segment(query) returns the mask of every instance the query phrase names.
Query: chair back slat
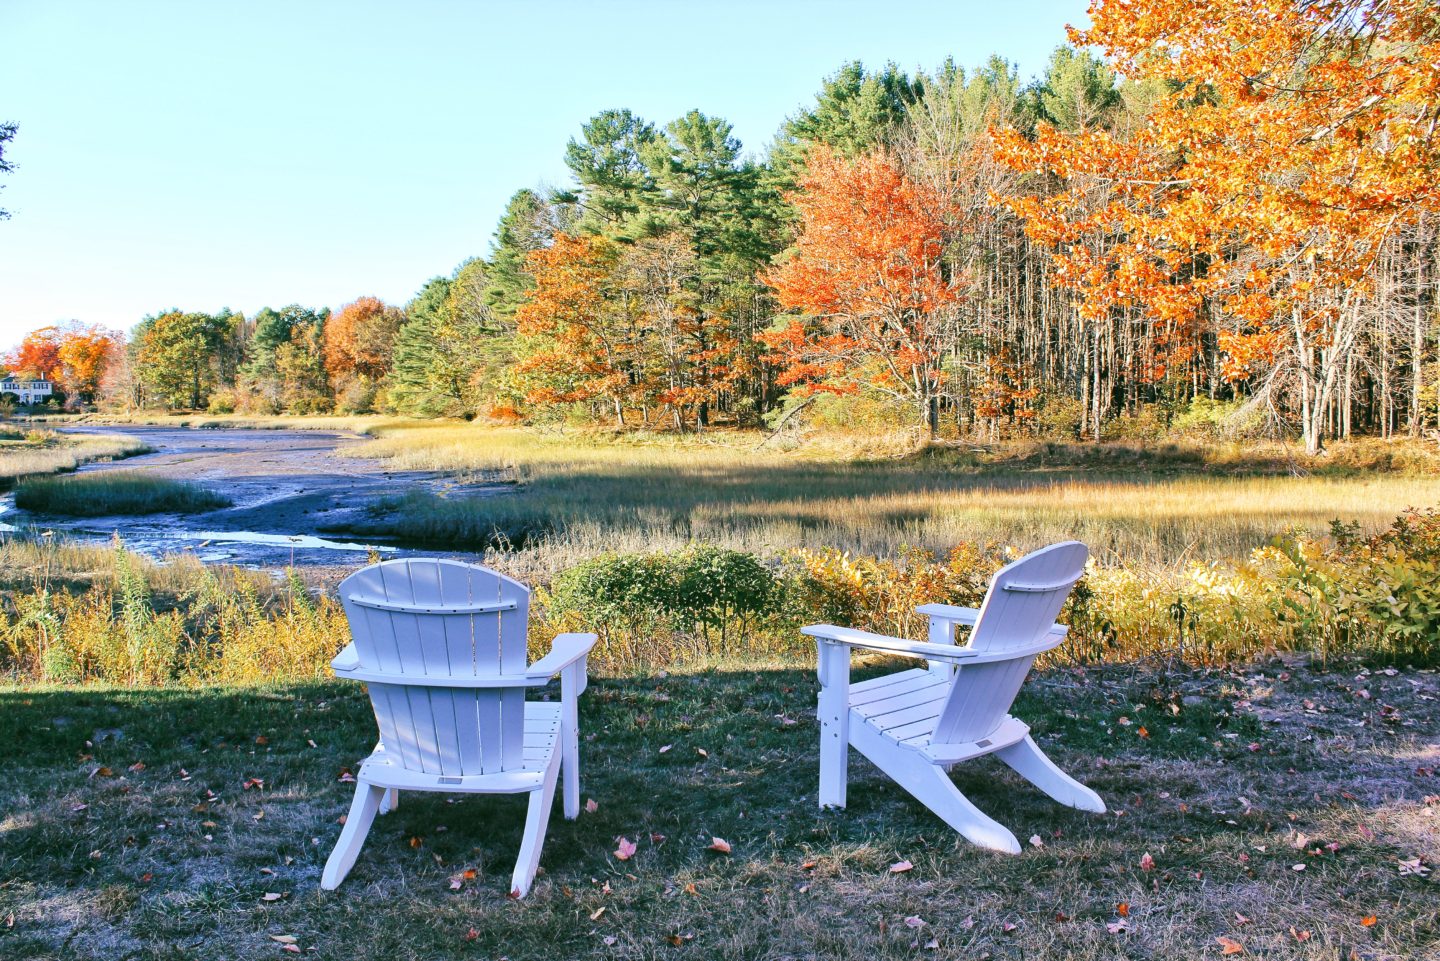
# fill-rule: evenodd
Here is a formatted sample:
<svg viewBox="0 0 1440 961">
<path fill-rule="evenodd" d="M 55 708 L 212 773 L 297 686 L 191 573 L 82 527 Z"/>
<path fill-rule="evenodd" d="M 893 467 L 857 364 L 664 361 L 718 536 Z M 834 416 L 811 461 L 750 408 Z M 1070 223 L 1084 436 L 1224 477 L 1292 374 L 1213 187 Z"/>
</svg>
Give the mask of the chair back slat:
<svg viewBox="0 0 1440 961">
<path fill-rule="evenodd" d="M 529 591 L 522 585 L 486 568 L 437 558 L 387 561 L 361 570 L 341 583 L 340 590 L 361 667 L 397 675 L 459 677 L 523 674 L 526 668 Z M 450 776 L 499 772 L 523 767 L 524 688 L 444 687 L 396 683 L 370 683 L 369 690 L 386 750 L 409 770 Z"/>
<path fill-rule="evenodd" d="M 1020 558 L 995 573 L 971 634 L 970 648 L 989 653 L 1025 648 L 1042 640 L 1052 627 L 1077 579 L 1083 574 L 1088 551 L 1084 544 L 1072 541 L 1059 543 Z M 1032 665 L 1034 656 L 1022 656 L 1009 660 L 959 668 L 931 739 L 935 743 L 967 743 L 981 740 L 996 729 L 1004 719 Z"/>
</svg>

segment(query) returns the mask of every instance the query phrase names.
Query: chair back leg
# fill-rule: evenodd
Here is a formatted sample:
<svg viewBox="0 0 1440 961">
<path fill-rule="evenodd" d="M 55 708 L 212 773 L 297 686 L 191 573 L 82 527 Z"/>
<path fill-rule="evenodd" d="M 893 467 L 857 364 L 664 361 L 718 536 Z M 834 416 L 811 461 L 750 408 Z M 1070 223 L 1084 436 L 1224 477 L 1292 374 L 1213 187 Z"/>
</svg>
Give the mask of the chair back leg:
<svg viewBox="0 0 1440 961">
<path fill-rule="evenodd" d="M 542 787 L 530 792 L 522 842 L 512 880 L 511 898 L 522 898 L 528 893 L 538 868 L 538 863 L 546 832 L 553 802 L 560 760 L 557 752 L 546 770 Z"/>
<path fill-rule="evenodd" d="M 321 889 L 335 890 L 347 875 L 355 863 L 379 808 L 385 789 L 362 781 L 358 783 L 355 796 L 335 848 L 327 862 L 322 874 Z"/>
<path fill-rule="evenodd" d="M 1058 768 L 1041 750 L 1028 734 L 1023 740 L 995 752 L 997 757 L 1057 802 L 1074 808 L 1104 814 L 1106 806 L 1098 794 Z"/>
</svg>

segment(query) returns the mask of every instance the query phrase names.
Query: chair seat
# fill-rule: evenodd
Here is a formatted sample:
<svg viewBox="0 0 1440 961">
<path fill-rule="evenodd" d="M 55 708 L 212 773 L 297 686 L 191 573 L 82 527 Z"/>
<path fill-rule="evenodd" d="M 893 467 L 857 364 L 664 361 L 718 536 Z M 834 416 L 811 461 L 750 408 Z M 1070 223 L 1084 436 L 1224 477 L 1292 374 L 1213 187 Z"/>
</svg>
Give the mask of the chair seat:
<svg viewBox="0 0 1440 961">
<path fill-rule="evenodd" d="M 1004 715 L 995 729 L 979 741 L 960 743 L 933 743 L 933 735 L 954 681 L 949 671 L 916 668 L 849 685 L 849 702 L 852 722 L 862 723 L 900 746 L 920 752 L 936 763 L 947 764 L 988 753 L 1023 739 L 1028 732 L 1028 726 L 1009 715 Z"/>
<path fill-rule="evenodd" d="M 408 770 L 387 752 L 383 742 L 378 743 L 374 751 L 361 765 L 357 779 L 388 788 L 456 792 L 517 793 L 538 790 L 543 786 L 546 772 L 554 761 L 560 734 L 562 705 L 557 702 L 525 701 L 523 767 L 498 773 L 464 776 L 451 776 L 422 773 Z"/>
</svg>

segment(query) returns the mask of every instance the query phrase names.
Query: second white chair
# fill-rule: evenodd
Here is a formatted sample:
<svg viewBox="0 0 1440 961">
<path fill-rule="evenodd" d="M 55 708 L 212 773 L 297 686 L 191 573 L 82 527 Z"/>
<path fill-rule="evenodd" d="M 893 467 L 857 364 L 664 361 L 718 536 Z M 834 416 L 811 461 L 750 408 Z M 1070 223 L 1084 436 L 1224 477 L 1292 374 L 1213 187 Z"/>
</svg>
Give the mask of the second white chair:
<svg viewBox="0 0 1440 961">
<path fill-rule="evenodd" d="M 979 610 L 932 603 L 916 609 L 930 619 L 930 642 L 915 642 L 832 625 L 807 626 L 802 632 L 817 639 L 819 650 L 819 714 L 821 727 L 819 806 L 844 808 L 846 801 L 848 750 L 852 746 L 971 842 L 1000 852 L 1019 853 L 1020 847 L 1013 833 L 972 805 L 949 778 L 948 771 L 956 763 L 992 753 L 1055 800 L 1086 811 L 1105 812 L 1105 805 L 1097 794 L 1059 769 L 1031 739 L 1028 726 L 1008 712 L 1036 657 L 1062 643 L 1068 629 L 1053 622 L 1085 566 L 1088 550 L 1078 542 L 1062 542 L 1026 556 L 997 571 Z M 926 659 L 928 666 L 850 684 L 850 657 L 853 647 Z M 956 626 L 972 626 L 968 646 L 956 647 Z"/>
</svg>

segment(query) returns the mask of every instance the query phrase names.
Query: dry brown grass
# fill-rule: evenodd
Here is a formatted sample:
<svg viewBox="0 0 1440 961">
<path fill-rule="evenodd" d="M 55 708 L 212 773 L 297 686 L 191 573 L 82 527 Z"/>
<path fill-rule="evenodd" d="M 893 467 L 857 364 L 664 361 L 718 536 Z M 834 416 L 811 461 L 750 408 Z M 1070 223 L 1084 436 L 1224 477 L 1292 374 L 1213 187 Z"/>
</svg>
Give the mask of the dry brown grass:
<svg viewBox="0 0 1440 961">
<path fill-rule="evenodd" d="M 1255 455 L 1249 463 L 1226 451 L 1222 469 L 1190 456 L 1110 448 L 1092 464 L 1077 455 L 1026 447 L 1005 451 L 943 450 L 881 457 L 834 442 L 808 444 L 789 451 L 756 448 L 756 435 L 547 435 L 527 430 L 439 424 L 390 427 L 351 453 L 380 458 L 396 470 L 439 470 L 457 473 L 462 481 L 515 484 L 515 496 L 419 495 L 390 504 L 359 531 L 467 548 L 502 547 L 514 568 L 544 578 L 584 558 L 606 550 L 674 549 L 697 540 L 771 556 L 795 547 L 835 547 L 863 554 L 893 556 L 907 544 L 943 552 L 962 541 L 1007 543 L 1026 549 L 1069 537 L 1085 540 L 1103 563 L 1169 568 L 1185 560 L 1241 557 L 1288 529 L 1321 532 L 1336 518 L 1378 531 L 1404 509 L 1440 502 L 1440 475 L 1352 469 L 1333 459 L 1321 474 L 1275 474 L 1274 451 Z"/>
</svg>

